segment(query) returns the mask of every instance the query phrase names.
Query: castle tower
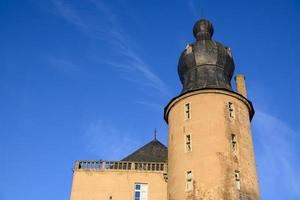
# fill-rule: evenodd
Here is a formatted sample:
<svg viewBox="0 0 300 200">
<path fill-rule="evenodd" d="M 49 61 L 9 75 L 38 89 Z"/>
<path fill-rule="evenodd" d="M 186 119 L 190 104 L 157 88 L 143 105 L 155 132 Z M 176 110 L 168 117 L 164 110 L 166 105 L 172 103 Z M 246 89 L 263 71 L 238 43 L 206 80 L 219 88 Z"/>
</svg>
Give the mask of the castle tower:
<svg viewBox="0 0 300 200">
<path fill-rule="evenodd" d="M 219 200 L 238 200 L 242 199 L 253 200 L 259 200 L 259 193 L 251 131 L 250 122 L 254 114 L 253 106 L 247 98 L 244 75 L 236 75 L 237 92 L 233 91 L 231 84 L 234 68 L 234 62 L 229 48 L 211 39 L 213 32 L 213 26 L 209 21 L 201 19 L 194 26 L 193 31 L 196 42 L 187 46 L 181 55 L 178 66 L 178 71 L 183 87 L 181 94 L 171 100 L 165 109 L 164 117 L 169 126 L 168 147 L 168 200 L 200 199 Z"/>
</svg>

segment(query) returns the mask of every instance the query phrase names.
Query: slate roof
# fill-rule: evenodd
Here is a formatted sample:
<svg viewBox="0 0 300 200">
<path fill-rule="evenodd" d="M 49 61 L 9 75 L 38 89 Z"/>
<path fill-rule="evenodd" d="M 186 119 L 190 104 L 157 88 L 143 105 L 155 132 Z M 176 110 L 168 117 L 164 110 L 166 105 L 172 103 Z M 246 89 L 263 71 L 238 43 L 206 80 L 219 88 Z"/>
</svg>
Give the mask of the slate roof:
<svg viewBox="0 0 300 200">
<path fill-rule="evenodd" d="M 126 157 L 121 160 L 124 161 L 129 161 L 148 162 L 167 162 L 168 152 L 168 150 L 166 146 L 160 142 L 155 138 L 153 140 Z"/>
</svg>

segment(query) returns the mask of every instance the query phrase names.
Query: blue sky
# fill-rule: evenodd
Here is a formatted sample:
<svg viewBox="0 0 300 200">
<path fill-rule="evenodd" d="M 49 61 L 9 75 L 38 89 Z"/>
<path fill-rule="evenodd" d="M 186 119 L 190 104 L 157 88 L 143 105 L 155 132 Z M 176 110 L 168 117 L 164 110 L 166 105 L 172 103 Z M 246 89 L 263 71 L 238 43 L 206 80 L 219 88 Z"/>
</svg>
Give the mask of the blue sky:
<svg viewBox="0 0 300 200">
<path fill-rule="evenodd" d="M 120 159 L 152 139 L 154 127 L 158 129 L 158 139 L 167 144 L 167 126 L 163 119 L 163 109 L 170 99 L 180 93 L 181 86 L 177 73 L 177 63 L 180 54 L 187 44 L 193 42 L 192 27 L 195 21 L 203 15 L 213 23 L 215 28 L 214 39 L 231 47 L 236 65 L 235 73 L 245 73 L 249 97 L 253 102 L 256 112 L 252 126 L 261 194 L 263 200 L 300 199 L 300 177 L 299 173 L 300 159 L 299 87 L 300 23 L 300 0 L 247 1 L 175 0 L 171 1 L 163 0 L 140 1 L 136 0 L 80 0 L 51 0 L 47 1 L 29 0 L 1 0 L 0 5 L 0 133 L 1 137 L 0 144 L 1 171 L 0 178 L 0 199 L 7 200 L 26 199 L 30 200 L 51 199 L 64 200 L 69 198 L 72 179 L 72 168 L 76 159 Z"/>
</svg>

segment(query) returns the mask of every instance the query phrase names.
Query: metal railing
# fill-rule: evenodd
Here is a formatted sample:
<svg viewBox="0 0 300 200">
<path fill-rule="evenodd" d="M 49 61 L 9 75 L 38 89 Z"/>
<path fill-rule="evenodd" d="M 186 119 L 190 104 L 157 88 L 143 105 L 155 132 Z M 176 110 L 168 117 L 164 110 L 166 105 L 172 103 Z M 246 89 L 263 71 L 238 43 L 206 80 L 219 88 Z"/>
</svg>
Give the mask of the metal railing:
<svg viewBox="0 0 300 200">
<path fill-rule="evenodd" d="M 153 171 L 166 172 L 167 170 L 167 164 L 162 162 L 140 162 L 120 161 L 111 161 L 97 160 L 77 160 L 75 164 L 74 170 L 127 170 L 148 171 Z"/>
</svg>

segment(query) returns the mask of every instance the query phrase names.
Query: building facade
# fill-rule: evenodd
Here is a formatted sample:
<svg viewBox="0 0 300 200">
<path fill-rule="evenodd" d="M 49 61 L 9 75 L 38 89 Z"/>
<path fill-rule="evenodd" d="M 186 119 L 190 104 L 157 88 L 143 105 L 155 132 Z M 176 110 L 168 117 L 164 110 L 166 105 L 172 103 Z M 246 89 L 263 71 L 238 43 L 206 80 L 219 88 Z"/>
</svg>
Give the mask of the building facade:
<svg viewBox="0 0 300 200">
<path fill-rule="evenodd" d="M 73 179 L 71 195 L 71 200 L 140 200 L 147 200 L 151 199 L 162 200 L 167 200 L 167 147 L 154 138 L 153 140 L 125 158 L 120 161 L 103 161 L 105 160 L 93 161 L 89 160 L 85 161 L 76 161 L 75 167 L 73 171 Z"/>
<path fill-rule="evenodd" d="M 232 90 L 231 81 L 235 68 L 230 49 L 212 39 L 213 27 L 209 21 L 201 19 L 194 26 L 193 31 L 196 41 L 186 47 L 180 57 L 178 65 L 178 73 L 183 86 L 182 92 L 171 100 L 165 109 L 164 117 L 169 126 L 168 135 L 168 149 L 155 139 L 121 161 L 77 161 L 74 170 L 71 200 L 117 199 L 128 200 L 206 200 L 259 200 L 259 192 L 250 123 L 254 113 L 254 109 L 247 97 L 244 75 L 235 76 L 236 91 Z"/>
</svg>

